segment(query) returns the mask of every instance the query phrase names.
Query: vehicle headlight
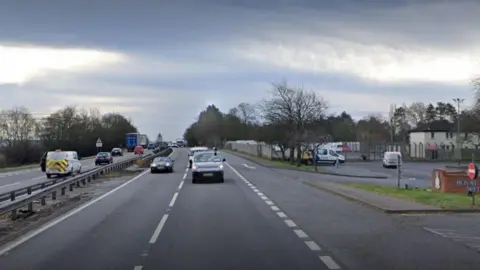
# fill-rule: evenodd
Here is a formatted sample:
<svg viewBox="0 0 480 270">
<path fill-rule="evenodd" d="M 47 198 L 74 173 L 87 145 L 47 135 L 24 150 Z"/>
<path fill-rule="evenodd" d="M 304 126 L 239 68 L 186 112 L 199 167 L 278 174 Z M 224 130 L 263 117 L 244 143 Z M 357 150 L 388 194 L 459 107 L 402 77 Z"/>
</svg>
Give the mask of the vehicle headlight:
<svg viewBox="0 0 480 270">
<path fill-rule="evenodd" d="M 197 166 L 193 164 L 192 166 L 192 170 L 196 170 L 197 168 Z"/>
<path fill-rule="evenodd" d="M 223 164 L 220 164 L 218 167 L 221 169 L 223 169 Z"/>
<path fill-rule="evenodd" d="M 170 163 L 166 163 L 166 166 L 170 166 Z"/>
<path fill-rule="evenodd" d="M 152 162 L 151 167 L 155 167 L 157 165 L 153 163 Z"/>
</svg>

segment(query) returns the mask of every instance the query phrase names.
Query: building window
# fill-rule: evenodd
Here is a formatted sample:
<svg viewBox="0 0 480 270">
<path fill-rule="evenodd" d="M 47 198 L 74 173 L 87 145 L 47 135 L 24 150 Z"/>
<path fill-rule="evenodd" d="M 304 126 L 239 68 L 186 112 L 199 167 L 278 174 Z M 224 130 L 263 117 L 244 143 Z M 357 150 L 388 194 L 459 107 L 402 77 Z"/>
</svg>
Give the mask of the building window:
<svg viewBox="0 0 480 270">
<path fill-rule="evenodd" d="M 435 138 L 434 137 L 434 132 L 431 132 L 431 139 Z"/>
</svg>

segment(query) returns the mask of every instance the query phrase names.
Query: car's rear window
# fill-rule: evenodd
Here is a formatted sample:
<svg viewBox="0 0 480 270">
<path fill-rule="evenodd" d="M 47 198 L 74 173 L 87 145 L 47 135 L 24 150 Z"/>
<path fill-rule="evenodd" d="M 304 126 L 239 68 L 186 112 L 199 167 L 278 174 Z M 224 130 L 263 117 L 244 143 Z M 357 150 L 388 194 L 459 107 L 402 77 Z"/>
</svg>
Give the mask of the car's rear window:
<svg viewBox="0 0 480 270">
<path fill-rule="evenodd" d="M 60 160 L 67 159 L 67 153 L 65 152 L 48 152 L 47 155 L 47 159 L 50 160 Z"/>
<path fill-rule="evenodd" d="M 97 156 L 108 156 L 108 153 L 104 152 L 100 152 L 102 153 L 98 153 Z"/>
</svg>

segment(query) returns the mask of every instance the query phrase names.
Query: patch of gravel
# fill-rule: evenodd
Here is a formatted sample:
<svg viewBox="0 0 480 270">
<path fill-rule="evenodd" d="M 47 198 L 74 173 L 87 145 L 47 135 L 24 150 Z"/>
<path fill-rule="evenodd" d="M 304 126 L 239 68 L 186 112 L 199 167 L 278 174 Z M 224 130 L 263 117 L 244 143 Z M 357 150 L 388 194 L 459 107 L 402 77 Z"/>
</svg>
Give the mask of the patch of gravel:
<svg viewBox="0 0 480 270">
<path fill-rule="evenodd" d="M 17 220 L 13 222 L 10 218 L 10 214 L 0 216 L 0 246 L 5 244 L 54 219 L 59 216 L 77 207 L 94 198 L 98 197 L 119 186 L 132 178 L 140 172 L 134 171 L 120 171 L 106 174 L 91 182 L 84 187 L 74 188 L 73 192 L 68 192 L 63 196 L 57 196 L 57 200 L 52 200 L 51 197 L 47 197 L 45 205 L 41 205 L 41 201 L 35 201 L 33 205 L 34 212 L 28 212 L 26 207 L 18 211 Z"/>
</svg>

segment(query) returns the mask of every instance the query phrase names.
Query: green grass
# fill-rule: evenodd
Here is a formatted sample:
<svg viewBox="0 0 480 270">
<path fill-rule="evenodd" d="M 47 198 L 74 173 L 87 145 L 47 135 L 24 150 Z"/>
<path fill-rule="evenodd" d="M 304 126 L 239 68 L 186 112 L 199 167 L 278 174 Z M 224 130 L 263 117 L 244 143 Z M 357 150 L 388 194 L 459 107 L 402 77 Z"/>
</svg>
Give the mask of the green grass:
<svg viewBox="0 0 480 270">
<path fill-rule="evenodd" d="M 470 197 L 465 194 L 452 194 L 442 193 L 425 189 L 399 189 L 395 187 L 387 187 L 368 184 L 348 183 L 341 183 L 345 185 L 378 194 L 412 201 L 427 205 L 439 207 L 443 209 L 468 209 L 472 208 L 476 209 L 480 209 L 480 196 L 476 196 L 476 205 L 472 207 L 472 197 Z"/>
<path fill-rule="evenodd" d="M 40 168 L 40 165 L 38 164 L 30 164 L 28 165 L 24 165 L 12 167 L 2 168 L 0 168 L 0 173 L 15 171 L 27 169 L 36 168 L 36 167 Z"/>
</svg>

